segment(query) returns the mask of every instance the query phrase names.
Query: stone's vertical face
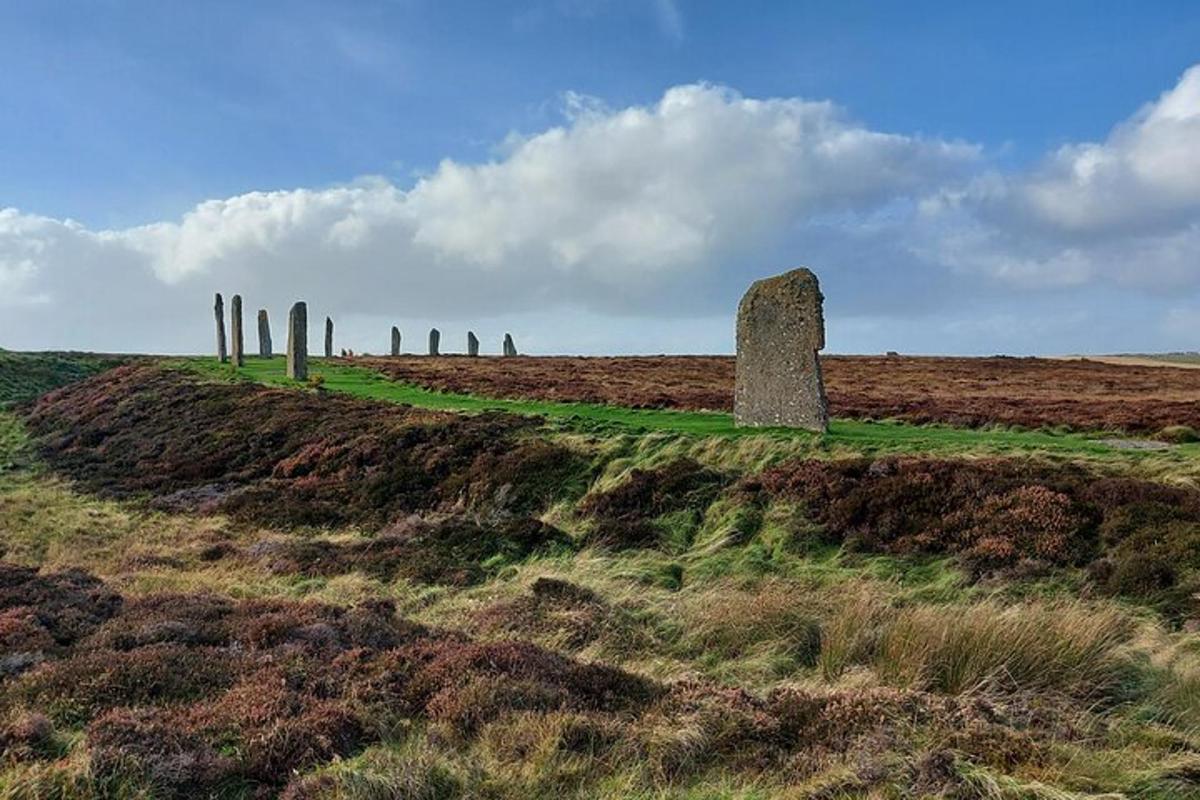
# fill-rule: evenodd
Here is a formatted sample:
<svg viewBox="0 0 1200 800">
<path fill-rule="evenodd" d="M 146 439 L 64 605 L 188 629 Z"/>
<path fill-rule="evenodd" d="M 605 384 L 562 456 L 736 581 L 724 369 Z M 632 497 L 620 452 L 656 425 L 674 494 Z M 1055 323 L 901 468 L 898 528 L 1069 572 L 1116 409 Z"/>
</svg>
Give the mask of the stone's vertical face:
<svg viewBox="0 0 1200 800">
<path fill-rule="evenodd" d="M 333 332 L 334 326 L 331 317 L 326 317 L 325 323 L 324 346 L 324 354 L 327 359 L 333 356 Z"/>
<path fill-rule="evenodd" d="M 824 432 L 828 427 L 828 412 L 818 353 L 825 346 L 822 296 L 816 276 L 808 269 L 796 269 L 781 275 L 755 282 L 743 297 L 738 309 L 735 402 L 735 423 L 740 426 L 785 426 Z"/>
<path fill-rule="evenodd" d="M 259 355 L 264 358 L 271 358 L 273 354 L 272 344 L 268 313 L 266 309 L 259 309 L 257 316 L 257 321 L 259 345 Z"/>
<path fill-rule="evenodd" d="M 467 352 L 468 356 L 479 356 L 479 340 L 472 330 L 467 332 Z"/>
<path fill-rule="evenodd" d="M 242 306 L 242 297 L 236 293 L 231 300 L 231 317 L 230 321 L 231 353 L 233 364 L 238 367 L 244 366 L 244 340 Z"/>
<path fill-rule="evenodd" d="M 518 354 L 512 337 L 510 333 L 506 333 L 503 342 L 503 356 L 515 356 Z"/>
<path fill-rule="evenodd" d="M 390 352 L 392 356 L 399 356 L 401 347 L 401 333 L 398 327 L 393 326 L 391 330 L 391 348 Z"/>
<path fill-rule="evenodd" d="M 223 299 L 220 293 L 216 293 L 215 297 L 214 310 L 217 333 L 217 355 L 219 362 L 224 363 L 228 360 L 224 319 L 224 306 Z"/>
<path fill-rule="evenodd" d="M 289 312 L 288 325 L 287 356 L 287 377 L 301 381 L 307 380 L 307 310 L 306 303 L 301 301 L 294 304 Z"/>
<path fill-rule="evenodd" d="M 436 356 L 440 354 L 439 350 L 440 346 L 440 332 L 437 328 L 432 328 L 429 333 L 428 348 L 428 354 L 431 356 Z"/>
</svg>

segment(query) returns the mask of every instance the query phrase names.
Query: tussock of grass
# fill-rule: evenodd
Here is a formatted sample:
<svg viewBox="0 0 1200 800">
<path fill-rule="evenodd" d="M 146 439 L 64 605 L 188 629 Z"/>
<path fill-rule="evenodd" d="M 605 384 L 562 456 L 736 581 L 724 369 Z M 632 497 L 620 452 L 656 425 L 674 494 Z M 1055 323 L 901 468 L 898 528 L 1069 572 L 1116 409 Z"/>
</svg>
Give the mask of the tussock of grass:
<svg viewBox="0 0 1200 800">
<path fill-rule="evenodd" d="M 1005 607 L 991 601 L 969 606 L 927 607 L 902 610 L 880 626 L 878 644 L 871 663 L 883 680 L 893 685 L 956 694 L 993 685 L 1022 689 L 1055 691 L 1110 704 L 1135 696 L 1142 673 L 1123 650 L 1135 632 L 1134 622 L 1118 609 L 1067 602 L 1023 604 Z"/>
<path fill-rule="evenodd" d="M 339 761 L 308 774 L 293 787 L 293 797 L 315 800 L 390 800 L 396 798 L 407 800 L 453 800 L 466 797 L 482 781 L 479 772 L 452 759 L 432 745 L 423 736 L 415 735 L 401 745 L 371 747 L 353 758 Z"/>
</svg>

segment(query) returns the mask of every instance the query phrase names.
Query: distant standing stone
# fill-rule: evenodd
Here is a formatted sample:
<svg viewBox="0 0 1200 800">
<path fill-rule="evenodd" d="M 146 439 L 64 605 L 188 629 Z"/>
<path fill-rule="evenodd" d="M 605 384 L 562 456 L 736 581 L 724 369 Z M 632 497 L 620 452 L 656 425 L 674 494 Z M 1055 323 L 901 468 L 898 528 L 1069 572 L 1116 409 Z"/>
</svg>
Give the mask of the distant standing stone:
<svg viewBox="0 0 1200 800">
<path fill-rule="evenodd" d="M 428 348 L 428 354 L 431 356 L 439 356 L 440 340 L 440 332 L 437 328 L 432 328 L 429 333 Z"/>
<path fill-rule="evenodd" d="M 503 342 L 503 356 L 515 356 L 518 354 L 512 337 L 510 333 L 506 333 Z"/>
<path fill-rule="evenodd" d="M 468 356 L 479 356 L 479 340 L 472 330 L 467 332 L 467 352 Z"/>
<path fill-rule="evenodd" d="M 302 381 L 307 380 L 307 310 L 306 303 L 302 301 L 294 304 L 290 310 L 288 322 L 287 359 L 287 376 L 295 380 Z"/>
<path fill-rule="evenodd" d="M 401 333 L 398 327 L 393 326 L 391 330 L 391 349 L 390 351 L 392 356 L 399 356 L 401 347 Z"/>
<path fill-rule="evenodd" d="M 231 352 L 233 362 L 235 366 L 240 367 L 244 366 L 244 341 L 242 307 L 242 297 L 236 293 L 231 299 L 231 310 L 230 331 L 232 343 Z"/>
<path fill-rule="evenodd" d="M 217 355 L 220 363 L 225 363 L 228 359 L 226 341 L 226 336 L 224 318 L 224 308 L 223 299 L 220 293 L 216 293 L 215 298 L 214 310 L 217 332 Z"/>
<path fill-rule="evenodd" d="M 264 358 L 272 358 L 273 352 L 268 313 L 266 309 L 259 309 L 257 317 L 257 321 L 259 344 L 259 355 Z"/>
<path fill-rule="evenodd" d="M 740 426 L 786 426 L 822 432 L 828 430 L 828 412 L 818 353 L 825 346 L 822 296 L 816 275 L 804 268 L 755 282 L 744 295 L 738 308 L 735 398 L 735 423 Z"/>
<path fill-rule="evenodd" d="M 326 316 L 325 325 L 324 350 L 324 354 L 327 359 L 333 357 L 333 331 L 334 327 L 332 319 Z"/>
</svg>

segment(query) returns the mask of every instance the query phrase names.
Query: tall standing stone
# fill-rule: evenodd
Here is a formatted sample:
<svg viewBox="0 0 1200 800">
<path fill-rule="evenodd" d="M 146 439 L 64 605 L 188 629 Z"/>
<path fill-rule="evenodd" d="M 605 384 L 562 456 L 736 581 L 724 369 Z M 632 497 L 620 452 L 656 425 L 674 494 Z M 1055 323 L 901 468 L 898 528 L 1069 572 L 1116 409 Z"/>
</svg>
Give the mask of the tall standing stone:
<svg viewBox="0 0 1200 800">
<path fill-rule="evenodd" d="M 295 380 L 302 381 L 307 380 L 307 310 L 306 303 L 302 301 L 294 304 L 289 312 L 288 325 L 287 356 L 287 376 Z"/>
<path fill-rule="evenodd" d="M 503 356 L 515 356 L 518 354 L 512 337 L 510 333 L 506 333 L 503 342 Z"/>
<path fill-rule="evenodd" d="M 273 352 L 268 313 L 266 309 L 259 309 L 257 317 L 257 321 L 259 345 L 259 355 L 264 358 L 272 358 Z"/>
<path fill-rule="evenodd" d="M 467 332 L 467 352 L 468 356 L 479 356 L 479 340 L 472 330 Z"/>
<path fill-rule="evenodd" d="M 440 331 L 436 328 L 432 328 L 429 333 L 428 348 L 428 354 L 431 356 L 437 356 L 441 353 L 439 352 L 440 342 Z"/>
<path fill-rule="evenodd" d="M 327 359 L 333 357 L 333 333 L 334 327 L 332 319 L 327 316 L 325 322 L 324 349 L 324 354 Z"/>
<path fill-rule="evenodd" d="M 755 282 L 744 295 L 738 309 L 734 423 L 740 426 L 787 426 L 822 432 L 828 430 L 828 411 L 818 353 L 825 345 L 822 296 L 816 276 L 810 270 L 802 268 Z"/>
<path fill-rule="evenodd" d="M 220 363 L 225 363 L 228 359 L 226 341 L 226 336 L 224 318 L 224 306 L 223 299 L 220 293 L 216 293 L 215 297 L 214 310 L 217 333 L 217 355 Z"/>
<path fill-rule="evenodd" d="M 240 295 L 236 294 L 231 299 L 231 317 L 230 324 L 231 346 L 231 353 L 233 364 L 237 367 L 244 367 L 244 339 L 243 328 L 242 299 Z"/>
<path fill-rule="evenodd" d="M 391 349 L 390 351 L 392 356 L 399 356 L 401 347 L 401 333 L 398 327 L 393 326 L 391 330 Z"/>
</svg>

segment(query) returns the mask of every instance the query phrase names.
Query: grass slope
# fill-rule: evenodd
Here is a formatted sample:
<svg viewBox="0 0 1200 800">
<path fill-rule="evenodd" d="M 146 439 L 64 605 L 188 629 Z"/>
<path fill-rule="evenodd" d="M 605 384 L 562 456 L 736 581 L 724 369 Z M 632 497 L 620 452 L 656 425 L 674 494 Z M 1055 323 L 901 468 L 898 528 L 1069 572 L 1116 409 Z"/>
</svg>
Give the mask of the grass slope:
<svg viewBox="0 0 1200 800">
<path fill-rule="evenodd" d="M 313 358 L 309 373 L 321 376 L 323 389 L 367 398 L 432 409 L 466 412 L 495 410 L 524 415 L 534 415 L 586 428 L 608 427 L 645 432 L 664 432 L 703 437 L 768 437 L 786 440 L 807 439 L 829 450 L 847 449 L 857 452 L 885 452 L 994 453 L 1039 451 L 1057 455 L 1104 457 L 1141 455 L 1116 449 L 1086 435 L 1004 429 L 967 429 L 936 425 L 917 426 L 900 423 L 839 419 L 832 421 L 830 430 L 824 437 L 792 429 L 751 429 L 734 427 L 732 416 L 724 413 L 632 409 L 595 404 L 503 399 L 437 392 L 391 380 L 373 370 Z M 268 359 L 250 358 L 239 372 L 210 358 L 176 359 L 167 363 L 183 365 L 209 377 L 248 379 L 276 386 L 301 386 L 285 376 L 285 358 Z M 1188 460 L 1200 455 L 1200 445 L 1178 447 L 1172 454 Z"/>
<path fill-rule="evenodd" d="M 22 353 L 0 350 L 0 407 L 33 399 L 55 388 L 80 380 L 117 364 L 119 360 L 113 357 L 79 353 Z"/>
<path fill-rule="evenodd" d="M 953 558 L 888 555 L 826 543 L 803 496 L 747 497 L 704 469 L 674 475 L 662 462 L 671 447 L 732 451 L 834 441 L 838 446 L 912 447 L 891 434 L 963 436 L 968 450 L 1010 442 L 1085 442 L 1082 437 L 842 423 L 827 438 L 782 431 L 755 437 L 729 427 L 728 417 L 440 396 L 336 363 L 316 362 L 328 390 L 467 412 L 493 408 L 548 417 L 590 432 L 566 435 L 530 425 L 556 441 L 578 439 L 592 478 L 545 514 L 581 545 L 491 564 L 483 580 L 468 586 L 381 573 L 370 559 L 388 539 L 374 529 L 278 527 L 99 498 L 57 475 L 17 414 L 0 410 L 0 602 L 0 651 L 19 673 L 0 679 L 0 797 L 129 798 L 508 798 L 692 800 L 844 799 L 1200 800 L 1200 633 L 1169 629 L 1139 602 L 1098 594 L 1080 567 L 1013 573 L 972 581 Z M 119 373 L 75 405 L 87 410 L 127 409 L 121 423 L 92 423 L 99 435 L 79 446 L 140 475 L 157 471 L 184 479 L 229 441 L 231 470 L 248 470 L 243 456 L 306 419 L 326 433 L 303 446 L 309 469 L 289 473 L 311 505 L 322 482 L 354 488 L 421 442 L 390 449 L 368 417 L 397 415 L 373 406 L 327 430 L 331 409 L 370 404 L 209 384 L 172 398 L 139 374 L 127 394 L 111 393 Z M 586 507 L 657 530 L 657 545 L 631 549 L 584 545 L 595 524 Z M 959 499 L 981 523 L 1008 520 L 996 534 L 1065 519 L 1051 496 L 1041 516 Z M 940 483 L 911 480 L 895 508 L 935 515 Z M 286 386 L 281 363 L 254 360 L 241 378 Z M 144 433 L 148 410 L 165 423 L 162 453 Z M 232 370 L 197 360 L 184 363 L 214 378 L 231 379 Z M 227 395 L 269 395 L 254 416 Z M 1182 506 L 1167 524 L 1192 531 L 1198 518 Z M 187 427 L 187 408 L 209 408 L 211 425 Z M 1117 521 L 1155 532 L 1157 516 Z M 994 478 L 959 483 L 1001 491 Z M 886 526 L 889 508 L 863 505 Z M 705 422 L 689 444 L 685 420 Z M 134 449 L 121 430 L 144 438 Z M 473 514 L 499 495 L 488 491 Z"/>
</svg>

